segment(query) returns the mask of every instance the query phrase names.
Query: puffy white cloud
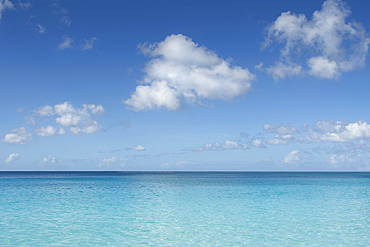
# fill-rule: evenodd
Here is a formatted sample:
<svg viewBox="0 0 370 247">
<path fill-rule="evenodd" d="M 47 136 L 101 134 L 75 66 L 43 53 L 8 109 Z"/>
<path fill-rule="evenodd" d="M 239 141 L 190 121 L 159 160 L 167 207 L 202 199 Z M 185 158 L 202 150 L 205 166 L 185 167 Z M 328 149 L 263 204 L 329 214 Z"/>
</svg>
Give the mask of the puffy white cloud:
<svg viewBox="0 0 370 247">
<path fill-rule="evenodd" d="M 299 57 L 303 58 L 302 54 L 307 55 L 307 67 L 305 70 L 308 74 L 316 77 L 329 79 L 338 78 L 342 72 L 350 71 L 364 66 L 370 40 L 365 30 L 362 25 L 354 21 L 350 22 L 345 22 L 351 12 L 345 3 L 340 0 L 328 0 L 324 2 L 321 10 L 314 12 L 311 20 L 307 20 L 304 14 L 296 15 L 288 11 L 281 14 L 267 29 L 267 36 L 263 45 L 263 49 L 275 41 L 284 44 L 283 48 L 280 51 L 280 59 L 275 66 L 272 66 L 266 70 L 276 80 L 283 78 L 288 75 L 295 75 L 302 74 L 303 70 L 299 62 L 294 62 L 295 58 Z"/>
<path fill-rule="evenodd" d="M 48 136 L 52 136 L 56 134 L 56 129 L 52 126 L 45 126 L 47 127 L 42 127 L 35 130 L 38 136 L 44 136 L 42 137 Z"/>
<path fill-rule="evenodd" d="M 302 68 L 300 65 L 293 63 L 286 64 L 282 62 L 277 62 L 276 65 L 270 67 L 266 69 L 267 73 L 268 74 L 272 76 L 275 81 L 277 81 L 286 77 L 287 76 L 292 76 L 301 74 Z"/>
<path fill-rule="evenodd" d="M 124 150 L 132 150 L 141 151 L 145 151 L 145 148 L 141 145 L 137 145 L 139 146 L 135 146 L 128 148 L 126 147 L 122 149 Z"/>
<path fill-rule="evenodd" d="M 43 161 L 46 163 L 52 163 L 50 164 L 57 163 L 58 162 L 56 158 L 49 155 L 49 156 L 44 158 Z"/>
<path fill-rule="evenodd" d="M 88 120 L 83 122 L 83 125 L 79 127 L 77 126 L 71 126 L 69 130 L 71 132 L 74 134 L 78 135 L 79 134 L 89 134 L 94 133 L 100 130 L 102 126 L 99 122 L 94 120 L 88 119 Z"/>
<path fill-rule="evenodd" d="M 366 122 L 360 121 L 353 123 L 349 123 L 337 121 L 338 122 L 328 121 L 318 121 L 315 126 L 316 127 L 309 130 L 309 135 L 306 139 L 313 141 L 319 141 L 342 142 L 346 142 L 356 140 L 362 140 L 370 138 L 370 125 Z"/>
<path fill-rule="evenodd" d="M 299 155 L 299 151 L 298 150 L 294 150 L 289 153 L 289 154 L 285 156 L 284 162 L 287 163 L 297 163 L 301 162 Z"/>
<path fill-rule="evenodd" d="M 306 152 L 297 150 L 294 150 L 289 153 L 289 154 L 285 156 L 284 161 L 285 163 L 289 164 L 293 164 L 304 163 L 306 160 L 311 154 Z"/>
<path fill-rule="evenodd" d="M 68 102 L 63 102 L 65 103 L 55 105 L 54 108 L 55 115 L 60 116 L 56 118 L 56 123 L 60 124 L 65 127 L 69 127 L 70 132 L 74 134 L 88 134 L 98 132 L 101 128 L 101 124 L 97 121 L 92 119 L 89 113 L 89 109 L 94 115 L 100 115 L 105 113 L 105 109 L 100 105 L 88 104 L 90 105 L 84 104 L 82 108 L 74 108 L 73 105 Z"/>
<path fill-rule="evenodd" d="M 19 127 L 21 128 L 15 128 L 10 131 L 11 133 L 5 135 L 3 139 L 0 141 L 5 142 L 11 144 L 24 144 L 31 141 L 32 134 L 27 132 L 25 128 L 23 127 Z"/>
<path fill-rule="evenodd" d="M 66 102 L 52 106 L 47 105 L 45 106 L 39 107 L 32 111 L 33 114 L 25 117 L 29 124 L 35 124 L 37 123 L 35 119 L 37 117 L 56 116 L 55 121 L 56 123 L 68 128 L 71 133 L 76 134 L 87 134 L 94 133 L 100 130 L 102 126 L 102 124 L 94 119 L 93 119 L 91 115 L 102 115 L 106 112 L 102 105 L 88 104 L 83 104 L 83 108 L 74 108 L 70 102 Z M 61 135 L 67 134 L 65 128 L 59 128 L 57 131 L 57 128 L 53 126 L 48 126 L 35 129 L 37 135 L 42 136 L 52 136 L 56 134 Z"/>
<path fill-rule="evenodd" d="M 145 148 L 143 146 L 139 145 L 137 146 L 132 147 L 133 150 L 140 151 L 145 151 Z"/>
<path fill-rule="evenodd" d="M 13 153 L 9 155 L 9 156 L 5 161 L 6 164 L 8 164 L 12 162 L 13 161 L 15 161 L 20 159 L 20 154 L 18 153 Z"/>
<path fill-rule="evenodd" d="M 58 45 L 58 49 L 60 50 L 64 50 L 68 48 L 72 48 L 73 46 L 71 44 L 73 41 L 73 39 L 72 39 L 66 35 L 65 34 L 62 38 L 62 40 L 60 44 Z"/>
<path fill-rule="evenodd" d="M 42 26 L 39 24 L 37 24 L 38 30 L 39 28 L 38 32 L 41 34 L 47 33 L 46 32 L 46 28 Z"/>
<path fill-rule="evenodd" d="M 263 144 L 261 139 L 256 139 L 252 141 L 252 145 L 259 148 L 266 148 L 264 144 Z"/>
<path fill-rule="evenodd" d="M 66 133 L 66 131 L 62 128 L 60 128 L 57 132 L 58 135 L 65 135 Z"/>
<path fill-rule="evenodd" d="M 37 115 L 40 116 L 49 116 L 54 114 L 53 107 L 48 105 L 43 106 L 39 107 L 32 111 Z"/>
<path fill-rule="evenodd" d="M 105 113 L 106 113 L 106 111 L 102 106 L 102 105 L 89 104 L 85 105 L 87 104 L 82 105 L 84 106 L 84 108 L 86 107 L 91 110 L 91 112 L 95 115 L 101 115 Z"/>
<path fill-rule="evenodd" d="M 112 157 L 103 159 L 103 160 L 98 166 L 98 167 L 102 167 L 109 168 L 114 166 L 115 168 L 118 164 L 121 167 L 123 167 L 125 164 L 127 160 L 127 159 L 120 158 L 113 156 Z"/>
<path fill-rule="evenodd" d="M 276 124 L 274 125 L 264 124 L 264 130 L 270 133 L 277 133 L 281 135 L 276 135 L 274 139 L 270 139 L 266 140 L 266 144 L 273 145 L 279 145 L 291 143 L 296 142 L 306 143 L 329 142 L 350 142 L 357 141 L 356 145 L 365 145 L 366 141 L 370 140 L 370 125 L 364 121 L 360 121 L 352 123 L 348 123 L 339 121 L 336 122 L 332 121 L 318 121 L 315 125 L 311 127 L 306 124 L 303 127 L 301 131 L 291 125 L 289 126 L 280 125 Z"/>
<path fill-rule="evenodd" d="M 85 43 L 82 48 L 84 50 L 93 49 L 93 45 L 94 45 L 97 39 L 96 37 L 93 37 L 89 40 L 85 39 L 84 41 Z"/>
<path fill-rule="evenodd" d="M 14 5 L 8 0 L 0 0 L 0 20 L 2 17 L 2 13 L 7 9 L 14 9 Z"/>
<path fill-rule="evenodd" d="M 223 60 L 214 52 L 193 42 L 189 37 L 180 34 L 168 36 L 164 41 L 159 43 L 139 45 L 141 52 L 145 55 L 152 57 L 152 59 L 146 63 L 144 70 L 145 74 L 143 82 L 143 85 L 139 85 L 129 99 L 123 101 L 130 108 L 137 111 L 147 109 L 160 108 L 164 107 L 170 110 L 178 110 L 183 102 L 190 103 L 201 103 L 205 99 L 213 100 L 220 99 L 230 101 L 235 97 L 245 94 L 251 89 L 251 84 L 255 77 L 249 70 L 236 66 L 231 66 L 229 60 Z"/>
</svg>

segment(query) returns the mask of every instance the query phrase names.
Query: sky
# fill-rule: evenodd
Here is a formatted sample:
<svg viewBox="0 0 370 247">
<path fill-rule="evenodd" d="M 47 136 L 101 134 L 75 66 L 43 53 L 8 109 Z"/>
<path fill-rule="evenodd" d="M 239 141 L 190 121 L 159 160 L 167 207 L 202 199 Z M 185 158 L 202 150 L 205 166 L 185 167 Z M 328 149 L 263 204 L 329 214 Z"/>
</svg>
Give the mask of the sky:
<svg viewBox="0 0 370 247">
<path fill-rule="evenodd" d="M 370 171 L 369 64 L 368 56 L 370 21 L 368 17 L 370 2 L 366 0 L 282 0 L 254 0 L 250 1 L 228 0 L 130 0 L 114 1 L 0 0 L 0 170 L 7 171 L 27 170 L 136 171 Z"/>
</svg>

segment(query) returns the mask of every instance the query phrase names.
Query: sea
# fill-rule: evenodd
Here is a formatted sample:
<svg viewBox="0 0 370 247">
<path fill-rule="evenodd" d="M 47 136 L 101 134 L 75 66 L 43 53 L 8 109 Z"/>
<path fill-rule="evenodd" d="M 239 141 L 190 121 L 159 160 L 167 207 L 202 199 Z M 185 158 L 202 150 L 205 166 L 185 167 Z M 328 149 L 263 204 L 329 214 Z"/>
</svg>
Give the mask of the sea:
<svg viewBox="0 0 370 247">
<path fill-rule="evenodd" d="M 370 173 L 248 172 L 0 172 L 0 246 L 370 246 Z"/>
</svg>

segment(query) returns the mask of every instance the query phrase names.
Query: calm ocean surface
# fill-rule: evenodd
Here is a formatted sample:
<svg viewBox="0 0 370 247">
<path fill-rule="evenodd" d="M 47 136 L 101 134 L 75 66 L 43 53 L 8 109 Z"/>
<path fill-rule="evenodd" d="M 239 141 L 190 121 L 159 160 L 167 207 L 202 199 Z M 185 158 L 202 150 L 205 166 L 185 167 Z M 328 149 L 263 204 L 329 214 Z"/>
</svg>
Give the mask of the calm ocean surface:
<svg viewBox="0 0 370 247">
<path fill-rule="evenodd" d="M 370 246 L 370 173 L 239 173 L 205 172 L 191 173 L 183 172 L 151 173 L 129 172 L 0 172 L 0 246 L 125 246 L 149 245 L 154 246 L 238 246 L 242 245 L 263 246 Z"/>
</svg>

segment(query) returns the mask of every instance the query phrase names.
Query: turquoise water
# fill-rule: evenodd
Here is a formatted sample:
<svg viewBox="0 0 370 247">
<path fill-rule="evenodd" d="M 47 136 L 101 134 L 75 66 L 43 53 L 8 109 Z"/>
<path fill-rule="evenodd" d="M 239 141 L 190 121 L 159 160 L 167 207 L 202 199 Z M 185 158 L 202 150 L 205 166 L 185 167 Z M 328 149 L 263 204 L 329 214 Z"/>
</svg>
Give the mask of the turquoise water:
<svg viewBox="0 0 370 247">
<path fill-rule="evenodd" d="M 261 246 L 370 246 L 370 173 L 178 173 L 60 172 L 0 172 L 0 246 L 107 246 L 136 246 L 140 245 L 161 246 L 238 246 L 242 245 Z"/>
</svg>

